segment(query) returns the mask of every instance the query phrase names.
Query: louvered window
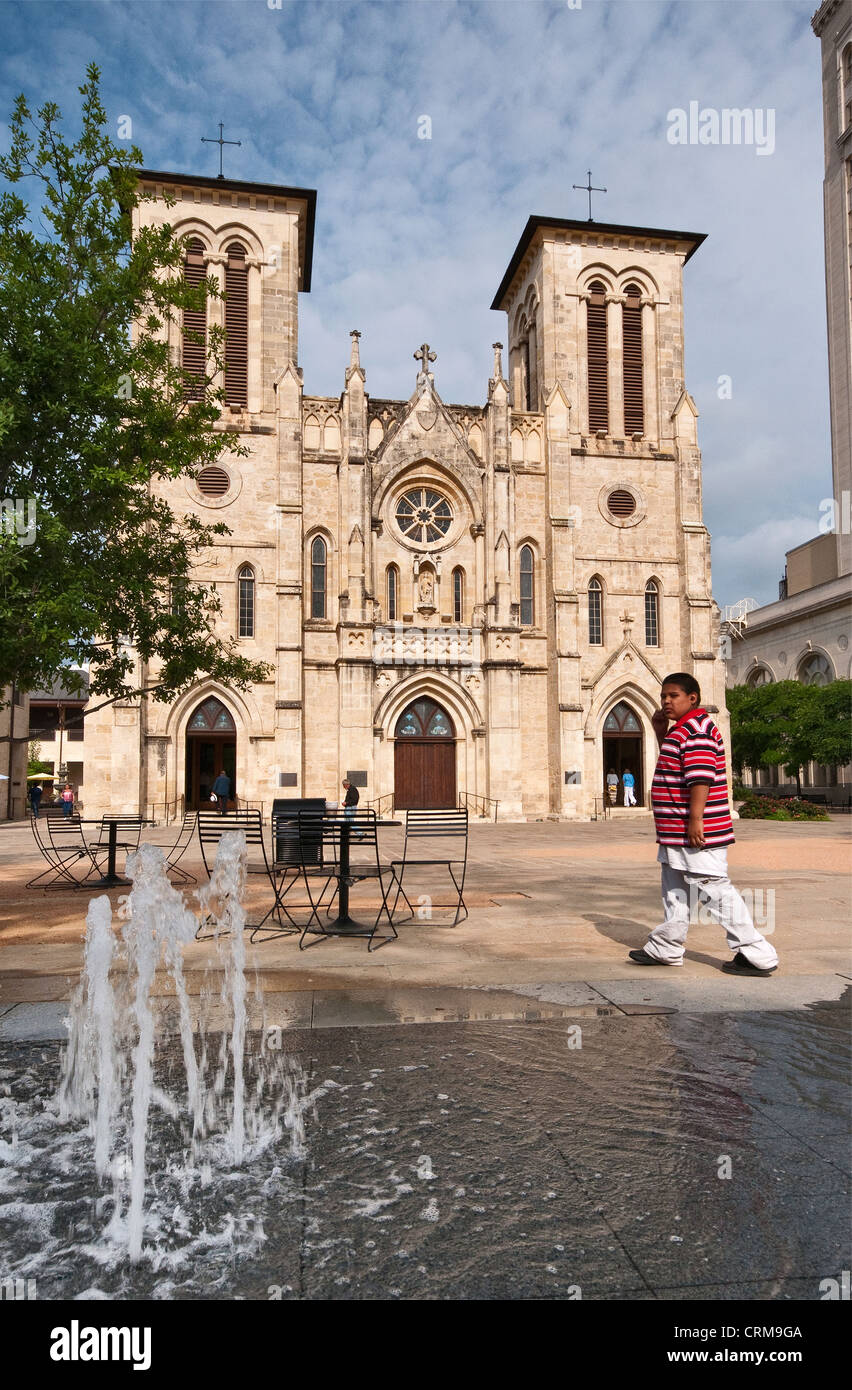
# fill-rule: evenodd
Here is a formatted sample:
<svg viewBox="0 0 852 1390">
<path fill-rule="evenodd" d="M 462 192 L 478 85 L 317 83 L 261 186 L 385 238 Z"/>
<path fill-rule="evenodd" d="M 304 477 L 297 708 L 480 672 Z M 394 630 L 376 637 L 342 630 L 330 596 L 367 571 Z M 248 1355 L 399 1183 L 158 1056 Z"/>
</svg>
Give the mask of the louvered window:
<svg viewBox="0 0 852 1390">
<path fill-rule="evenodd" d="M 603 645 L 603 637 L 602 584 L 596 577 L 589 582 L 588 600 L 589 644 L 594 645 Z"/>
<path fill-rule="evenodd" d="M 589 416 L 589 428 L 591 432 L 608 431 L 607 335 L 605 289 L 602 282 L 594 281 L 590 287 L 590 296 L 587 306 Z"/>
<path fill-rule="evenodd" d="M 238 592 L 239 618 L 238 633 L 241 638 L 253 638 L 255 631 L 255 585 L 254 572 L 250 566 L 245 566 L 239 571 L 238 582 Z"/>
<path fill-rule="evenodd" d="M 530 348 L 529 340 L 528 338 L 522 343 L 521 347 L 523 370 L 523 385 L 524 407 L 526 411 L 532 411 Z"/>
<path fill-rule="evenodd" d="M 462 568 L 456 568 L 453 572 L 453 621 L 458 624 L 462 623 L 463 619 L 464 583 L 464 578 Z"/>
<path fill-rule="evenodd" d="M 188 400 L 201 400 L 204 396 L 206 368 L 206 337 L 207 315 L 206 301 L 200 309 L 183 309 L 182 356 L 182 368 L 184 375 L 184 398 Z M 206 268 L 203 243 L 194 238 L 189 244 L 184 261 L 183 272 L 185 282 L 193 287 L 202 286 L 206 279 Z"/>
<path fill-rule="evenodd" d="M 639 287 L 632 283 L 627 288 L 626 294 L 627 302 L 622 306 L 623 322 L 623 352 L 625 432 L 628 436 L 644 433 L 643 373 L 641 299 Z"/>
<path fill-rule="evenodd" d="M 617 518 L 625 518 L 633 514 L 636 509 L 636 502 L 634 497 L 627 489 L 617 489 L 610 493 L 607 499 L 607 506 L 610 513 Z"/>
<path fill-rule="evenodd" d="M 659 645 L 659 594 L 658 587 L 655 581 L 651 580 L 647 583 L 645 591 L 645 645 L 655 647 Z"/>
<path fill-rule="evenodd" d="M 534 555 L 531 546 L 523 546 L 520 553 L 520 620 L 522 626 L 533 626 L 535 618 L 534 603 Z"/>
<path fill-rule="evenodd" d="M 225 269 L 225 393 L 227 402 L 231 405 L 245 408 L 247 404 L 248 352 L 247 334 L 248 314 L 248 272 L 245 248 L 239 243 L 233 243 L 228 249 L 228 258 Z"/>
<path fill-rule="evenodd" d="M 321 537 L 314 537 L 311 548 L 311 617 L 322 619 L 326 618 L 327 562 L 326 544 Z"/>
<path fill-rule="evenodd" d="M 390 565 L 387 571 L 387 621 L 395 621 L 397 618 L 397 588 L 398 578 L 396 566 Z"/>
<path fill-rule="evenodd" d="M 205 496 L 213 498 L 224 496 L 230 488 L 230 478 L 226 470 L 220 467 L 211 465 L 202 469 L 197 476 L 196 483 L 200 492 Z"/>
</svg>

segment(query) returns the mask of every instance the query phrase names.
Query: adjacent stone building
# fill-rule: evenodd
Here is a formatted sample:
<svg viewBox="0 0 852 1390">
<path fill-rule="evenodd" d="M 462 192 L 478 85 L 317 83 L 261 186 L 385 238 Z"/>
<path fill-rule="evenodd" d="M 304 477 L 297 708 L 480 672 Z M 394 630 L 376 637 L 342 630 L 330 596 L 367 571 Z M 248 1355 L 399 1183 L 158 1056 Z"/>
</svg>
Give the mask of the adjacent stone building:
<svg viewBox="0 0 852 1390">
<path fill-rule="evenodd" d="M 788 552 L 777 603 L 726 613 L 725 631 L 728 638 L 727 684 L 760 684 L 791 679 L 820 684 L 852 676 L 852 408 L 852 0 L 825 0 L 813 17 L 812 25 L 821 42 L 825 149 L 824 220 L 833 496 L 821 500 L 822 534 Z M 852 785 L 852 768 L 811 766 L 802 771 L 805 786 Z M 763 784 L 781 785 L 787 780 L 782 769 L 766 769 L 753 779 Z"/>
<path fill-rule="evenodd" d="M 453 390 L 429 344 L 399 344 L 413 373 L 408 400 L 379 399 L 368 392 L 369 343 L 352 332 L 336 397 L 311 395 L 298 362 L 298 295 L 310 290 L 315 194 L 310 190 L 146 171 L 138 217 L 148 224 L 168 221 L 187 242 L 186 276 L 217 275 L 227 296 L 173 329 L 172 350 L 190 376 L 200 365 L 190 334 L 222 321 L 229 337 L 222 423 L 250 452 L 184 481 L 159 484 L 173 505 L 231 528 L 204 556 L 197 572 L 221 597 L 223 630 L 235 634 L 246 654 L 269 663 L 270 677 L 243 694 L 204 680 L 169 706 L 131 702 L 94 713 L 86 733 L 86 812 L 205 805 L 216 773 L 225 768 L 242 803 L 269 809 L 276 796 L 322 796 L 335 800 L 347 774 L 381 809 L 458 804 L 501 819 L 593 816 L 601 804 L 607 767 L 634 770 L 640 805 L 646 801 L 657 749 L 650 723 L 663 675 L 678 668 L 693 672 L 724 730 L 724 667 L 717 658 L 718 612 L 711 594 L 709 540 L 703 521 L 696 409 L 683 380 L 683 268 L 704 237 L 682 232 L 531 216 L 491 305 L 502 314 L 481 404 L 450 404 Z"/>
</svg>

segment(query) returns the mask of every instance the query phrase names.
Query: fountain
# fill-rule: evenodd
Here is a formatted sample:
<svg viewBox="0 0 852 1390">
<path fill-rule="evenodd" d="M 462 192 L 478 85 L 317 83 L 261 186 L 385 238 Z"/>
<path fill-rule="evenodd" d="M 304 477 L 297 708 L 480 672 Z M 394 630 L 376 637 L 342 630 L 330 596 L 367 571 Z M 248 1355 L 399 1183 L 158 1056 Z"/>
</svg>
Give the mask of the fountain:
<svg viewBox="0 0 852 1390">
<path fill-rule="evenodd" d="M 112 1214 L 104 1235 L 136 1264 L 146 1255 L 146 1202 L 152 1109 L 165 1115 L 179 1136 L 182 1190 L 209 1185 L 215 1172 L 240 1168 L 288 1132 L 290 1156 L 302 1157 L 306 1116 L 327 1086 L 309 1093 L 305 1074 L 282 1053 L 265 1047 L 266 1030 L 262 1027 L 252 1053 L 247 1028 L 247 995 L 243 897 L 246 873 L 245 837 L 238 831 L 223 834 L 210 880 L 198 893 L 202 926 L 213 941 L 216 960 L 203 987 L 195 1019 L 184 972 L 183 947 L 197 936 L 199 920 L 167 878 L 162 850 L 145 844 L 127 862 L 133 890 L 120 910 L 121 935 L 114 934 L 111 903 L 106 896 L 91 900 L 88 912 L 84 970 L 71 1005 L 68 1045 L 63 1057 L 55 1112 L 61 1124 L 84 1128 L 91 1137 L 95 1173 L 100 1184 L 112 1183 Z M 161 966 L 175 994 L 181 1066 L 176 1065 L 174 1044 L 164 1029 L 153 987 Z M 217 1002 L 210 984 L 215 973 L 222 980 Z M 173 1179 L 177 1163 L 169 1156 Z"/>
</svg>

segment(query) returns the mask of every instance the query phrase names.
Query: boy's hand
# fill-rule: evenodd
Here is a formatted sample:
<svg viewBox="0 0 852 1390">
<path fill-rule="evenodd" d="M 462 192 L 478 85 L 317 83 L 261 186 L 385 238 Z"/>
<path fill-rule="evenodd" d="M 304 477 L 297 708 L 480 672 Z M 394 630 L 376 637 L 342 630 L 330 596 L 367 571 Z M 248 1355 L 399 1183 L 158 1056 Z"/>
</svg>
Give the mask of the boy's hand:
<svg viewBox="0 0 852 1390">
<path fill-rule="evenodd" d="M 661 744 L 668 731 L 669 725 L 669 720 L 662 710 L 658 709 L 652 717 L 651 722 L 659 744 Z"/>
<path fill-rule="evenodd" d="M 690 847 L 698 848 L 704 846 L 706 843 L 703 824 L 703 811 L 697 814 L 693 812 L 689 816 L 687 835 L 687 842 Z"/>
</svg>

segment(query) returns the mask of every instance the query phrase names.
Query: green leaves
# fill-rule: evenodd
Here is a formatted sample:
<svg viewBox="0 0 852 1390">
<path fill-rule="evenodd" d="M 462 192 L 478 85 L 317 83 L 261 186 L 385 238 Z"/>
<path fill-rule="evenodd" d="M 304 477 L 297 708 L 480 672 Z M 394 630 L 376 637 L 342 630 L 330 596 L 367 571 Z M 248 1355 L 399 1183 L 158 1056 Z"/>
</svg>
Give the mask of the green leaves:
<svg viewBox="0 0 852 1390">
<path fill-rule="evenodd" d="M 731 718 L 733 767 L 737 770 L 783 765 L 788 776 L 799 778 L 801 768 L 810 761 L 822 764 L 846 764 L 852 757 L 852 681 L 836 681 L 826 686 L 806 686 L 796 681 L 789 680 L 754 687 L 738 686 L 727 691 L 727 703 Z"/>
<path fill-rule="evenodd" d="M 267 666 L 245 660 L 217 627 L 218 599 L 190 582 L 198 555 L 228 529 L 221 523 L 211 527 L 152 489 L 152 483 L 193 475 L 207 465 L 247 451 L 218 426 L 222 394 L 212 384 L 223 365 L 223 331 L 210 327 L 204 396 L 185 402 L 182 372 L 170 356 L 166 330 L 190 309 L 219 294 L 215 282 L 192 288 L 182 278 L 183 246 L 167 226 L 131 231 L 142 152 L 112 143 L 95 64 L 82 87 L 81 134 L 72 144 L 63 139 L 59 108 L 47 102 L 33 118 L 23 95 L 15 103 L 9 154 L 0 158 L 0 172 L 11 186 L 0 198 L 0 499 L 36 499 L 36 542 L 22 546 L 6 526 L 0 532 L 0 688 L 14 680 L 21 689 L 49 684 L 70 660 L 91 663 L 91 694 L 119 698 L 153 685 L 157 699 L 169 699 L 204 673 L 241 688 L 267 674 Z M 169 604 L 170 585 L 183 580 L 188 598 L 176 614 Z M 26 187 L 40 204 L 30 208 L 21 195 Z"/>
</svg>

